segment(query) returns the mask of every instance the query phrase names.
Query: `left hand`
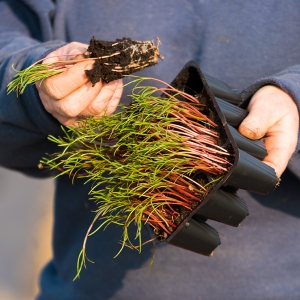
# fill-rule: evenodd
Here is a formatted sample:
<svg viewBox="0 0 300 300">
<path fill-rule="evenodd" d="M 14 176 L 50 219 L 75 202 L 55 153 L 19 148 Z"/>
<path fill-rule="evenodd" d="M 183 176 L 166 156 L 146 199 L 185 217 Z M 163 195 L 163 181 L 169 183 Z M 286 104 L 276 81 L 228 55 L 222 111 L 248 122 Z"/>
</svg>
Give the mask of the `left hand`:
<svg viewBox="0 0 300 300">
<path fill-rule="evenodd" d="M 268 154 L 263 161 L 264 162 L 274 168 L 279 179 L 280 177 L 287 166 L 288 162 L 295 150 L 297 144 L 299 125 L 299 113 L 296 105 L 294 101 L 286 92 L 275 86 L 268 85 L 263 87 L 256 92 L 253 96 L 248 107 L 249 114 L 243 121 L 239 127 L 240 133 L 251 139 L 262 139 L 265 144 Z"/>
<path fill-rule="evenodd" d="M 121 97 L 123 88 L 123 84 L 121 79 L 106 83 L 101 80 L 93 86 L 86 75 L 85 70 L 93 68 L 94 60 L 85 60 L 74 64 L 68 68 L 65 72 L 49 77 L 41 82 L 37 82 L 36 86 L 42 103 L 46 111 L 49 113 L 61 123 L 66 126 L 76 126 L 84 119 L 90 117 L 99 118 L 105 113 L 109 115 L 113 113 L 117 107 Z M 52 52 L 45 57 L 43 63 L 54 63 L 60 60 L 67 60 L 70 54 L 76 54 L 85 52 L 88 45 L 76 42 L 72 42 Z"/>
</svg>

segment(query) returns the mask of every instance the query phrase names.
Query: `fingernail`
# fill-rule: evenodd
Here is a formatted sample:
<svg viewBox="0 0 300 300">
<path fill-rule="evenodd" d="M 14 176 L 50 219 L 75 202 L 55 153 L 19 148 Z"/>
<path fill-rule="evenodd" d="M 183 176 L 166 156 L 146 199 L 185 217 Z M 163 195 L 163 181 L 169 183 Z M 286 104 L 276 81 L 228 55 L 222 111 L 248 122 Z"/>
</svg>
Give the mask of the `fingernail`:
<svg viewBox="0 0 300 300">
<path fill-rule="evenodd" d="M 85 70 L 89 70 L 93 69 L 94 64 L 93 66 L 93 64 L 89 64 L 85 66 Z"/>
</svg>

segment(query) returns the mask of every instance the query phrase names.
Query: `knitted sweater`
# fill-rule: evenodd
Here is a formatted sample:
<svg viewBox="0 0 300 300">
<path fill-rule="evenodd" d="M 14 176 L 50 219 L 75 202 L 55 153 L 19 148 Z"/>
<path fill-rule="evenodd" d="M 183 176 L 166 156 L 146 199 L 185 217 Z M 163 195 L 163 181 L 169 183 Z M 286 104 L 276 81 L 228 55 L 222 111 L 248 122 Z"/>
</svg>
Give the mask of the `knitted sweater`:
<svg viewBox="0 0 300 300">
<path fill-rule="evenodd" d="M 83 1 L 75 0 L 1 0 L 0 8 L 0 165 L 37 177 L 54 176 L 53 172 L 38 169 L 37 164 L 43 156 L 56 150 L 55 146 L 47 140 L 47 135 L 61 135 L 60 123 L 44 110 L 34 85 L 28 87 L 18 99 L 14 93 L 7 95 L 6 87 L 14 75 L 11 65 L 18 69 L 23 69 L 59 47 L 73 41 L 88 43 L 92 36 L 98 39 L 113 40 L 126 36 L 136 40 L 151 40 L 158 36 L 162 42 L 159 50 L 165 57 L 164 61 L 139 73 L 171 82 L 185 64 L 191 60 L 197 61 L 203 71 L 242 91 L 245 99 L 266 84 L 276 85 L 290 94 L 300 109 L 300 2 L 296 0 L 285 1 L 183 0 L 148 1 L 138 0 Z M 240 191 L 240 196 L 246 200 L 251 214 L 241 228 L 234 228 L 214 222 L 213 226 L 218 229 L 223 243 L 215 252 L 214 257 L 208 258 L 168 245 L 153 252 L 151 245 L 144 247 L 141 254 L 126 248 L 117 258 L 113 258 L 119 248 L 118 241 L 121 236 L 121 228 L 110 228 L 89 238 L 87 245 L 87 255 L 95 264 L 89 263 L 79 279 L 73 281 L 76 270 L 76 262 L 86 231 L 93 218 L 92 205 L 88 200 L 89 185 L 77 179 L 74 185 L 67 176 L 61 176 L 56 181 L 53 239 L 53 258 L 42 272 L 39 300 L 132 299 L 253 299 L 300 299 L 300 242 L 300 224 L 299 179 L 293 174 L 300 175 L 299 159 L 296 153 L 289 166 L 293 173 L 286 171 L 282 178 L 282 185 L 267 197 Z M 149 267 L 150 261 L 155 253 L 154 265 Z M 123 102 L 128 101 L 124 92 Z"/>
</svg>

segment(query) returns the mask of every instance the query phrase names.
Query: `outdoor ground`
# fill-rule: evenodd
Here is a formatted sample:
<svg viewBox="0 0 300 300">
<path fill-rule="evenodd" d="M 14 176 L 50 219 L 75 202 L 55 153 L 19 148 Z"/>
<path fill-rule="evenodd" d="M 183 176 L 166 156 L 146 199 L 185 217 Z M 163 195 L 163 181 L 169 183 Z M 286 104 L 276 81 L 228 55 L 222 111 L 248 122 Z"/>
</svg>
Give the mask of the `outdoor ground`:
<svg viewBox="0 0 300 300">
<path fill-rule="evenodd" d="M 0 299 L 11 300 L 33 300 L 38 290 L 38 275 L 41 268 L 49 259 L 51 255 L 51 243 L 52 211 L 53 179 L 41 180 L 33 179 L 11 171 L 0 168 L 0 238 L 1 242 L 0 247 Z"/>
</svg>

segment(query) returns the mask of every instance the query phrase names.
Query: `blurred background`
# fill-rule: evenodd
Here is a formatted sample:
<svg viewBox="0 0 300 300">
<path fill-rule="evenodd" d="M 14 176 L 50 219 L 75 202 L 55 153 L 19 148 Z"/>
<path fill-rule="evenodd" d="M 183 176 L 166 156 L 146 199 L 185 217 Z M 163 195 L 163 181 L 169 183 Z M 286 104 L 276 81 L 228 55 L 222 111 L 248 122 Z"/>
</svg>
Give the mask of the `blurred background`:
<svg viewBox="0 0 300 300">
<path fill-rule="evenodd" d="M 51 257 L 51 238 L 53 201 L 54 183 L 53 179 L 33 179 L 25 176 L 19 173 L 0 168 L 0 265 L 0 299 L 7 300 L 33 300 L 38 292 L 38 283 L 40 270 Z"/>
</svg>

